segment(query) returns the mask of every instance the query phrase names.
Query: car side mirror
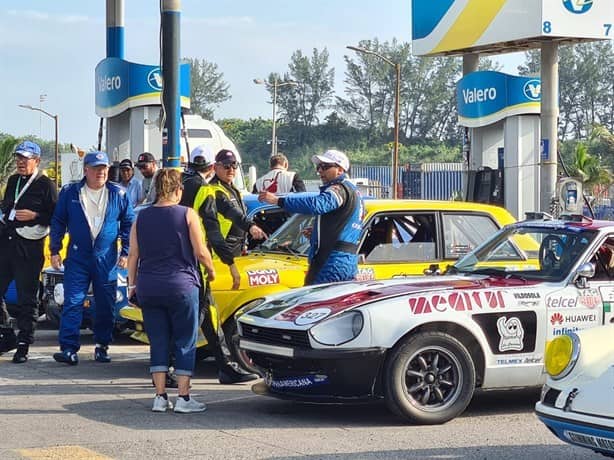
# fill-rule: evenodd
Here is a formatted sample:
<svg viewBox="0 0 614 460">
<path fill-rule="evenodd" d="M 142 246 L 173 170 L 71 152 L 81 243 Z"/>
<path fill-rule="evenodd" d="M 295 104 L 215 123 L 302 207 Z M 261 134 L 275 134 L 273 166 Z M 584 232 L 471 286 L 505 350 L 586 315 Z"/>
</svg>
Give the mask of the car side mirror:
<svg viewBox="0 0 614 460">
<path fill-rule="evenodd" d="M 578 288 L 587 288 L 587 280 L 593 278 L 595 275 L 595 267 L 593 263 L 589 262 L 584 262 L 578 269 L 574 277 L 574 282 Z"/>
</svg>

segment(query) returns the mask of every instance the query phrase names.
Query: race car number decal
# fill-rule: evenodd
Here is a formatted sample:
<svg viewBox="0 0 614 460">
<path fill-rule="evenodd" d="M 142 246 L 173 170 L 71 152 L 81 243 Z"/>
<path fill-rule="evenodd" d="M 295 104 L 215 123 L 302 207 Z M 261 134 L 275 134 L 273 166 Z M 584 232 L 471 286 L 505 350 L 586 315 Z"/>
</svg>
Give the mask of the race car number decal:
<svg viewBox="0 0 614 460">
<path fill-rule="evenodd" d="M 249 286 L 259 286 L 264 285 L 279 284 L 279 274 L 276 269 L 263 269 L 261 270 L 247 270 L 248 280 Z"/>
<path fill-rule="evenodd" d="M 331 312 L 331 308 L 317 308 L 305 312 L 300 315 L 295 319 L 294 323 L 299 326 L 304 325 L 311 324 L 320 320 L 328 316 Z"/>
</svg>

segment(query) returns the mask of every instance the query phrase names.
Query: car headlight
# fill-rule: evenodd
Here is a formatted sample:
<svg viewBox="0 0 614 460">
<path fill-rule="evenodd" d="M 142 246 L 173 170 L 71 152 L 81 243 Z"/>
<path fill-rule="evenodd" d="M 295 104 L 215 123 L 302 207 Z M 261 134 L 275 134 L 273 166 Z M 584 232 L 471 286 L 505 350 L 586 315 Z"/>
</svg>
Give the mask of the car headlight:
<svg viewBox="0 0 614 460">
<path fill-rule="evenodd" d="M 578 336 L 571 332 L 570 334 L 557 337 L 549 343 L 546 350 L 544 359 L 546 372 L 554 379 L 557 380 L 565 377 L 572 371 L 579 357 L 580 351 L 580 341 Z"/>
<path fill-rule="evenodd" d="M 61 305 L 63 305 L 64 301 L 64 294 L 63 283 L 59 283 L 54 286 L 53 294 L 53 298 L 56 304 Z"/>
<path fill-rule="evenodd" d="M 311 338 L 324 345 L 339 345 L 347 342 L 357 337 L 363 329 L 364 323 L 363 314 L 359 311 L 352 311 L 322 322 L 310 330 Z"/>
</svg>

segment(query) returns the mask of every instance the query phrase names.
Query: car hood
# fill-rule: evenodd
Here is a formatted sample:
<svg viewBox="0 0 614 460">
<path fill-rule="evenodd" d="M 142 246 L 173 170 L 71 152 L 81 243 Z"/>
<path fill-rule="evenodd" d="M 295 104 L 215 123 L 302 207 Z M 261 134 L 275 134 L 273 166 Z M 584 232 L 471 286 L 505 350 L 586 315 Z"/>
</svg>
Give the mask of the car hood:
<svg viewBox="0 0 614 460">
<path fill-rule="evenodd" d="M 247 255 L 235 258 L 235 263 L 241 276 L 241 290 L 268 285 L 283 285 L 291 288 L 304 286 L 304 277 L 308 267 L 307 257 L 284 254 L 254 252 Z M 210 284 L 213 291 L 230 290 L 232 285 L 232 280 L 227 266 L 216 258 L 214 262 L 216 273 L 216 279 Z"/>
<path fill-rule="evenodd" d="M 467 276 L 421 277 L 417 278 L 362 282 L 351 282 L 312 286 L 272 296 L 264 303 L 248 312 L 244 319 L 250 322 L 250 317 L 262 326 L 283 327 L 283 323 L 292 323 L 296 326 L 310 326 L 326 318 L 362 305 L 398 296 L 412 296 L 434 291 L 447 292 L 454 290 L 467 290 L 522 286 L 533 284 L 520 279 L 495 278 L 482 275 Z"/>
</svg>

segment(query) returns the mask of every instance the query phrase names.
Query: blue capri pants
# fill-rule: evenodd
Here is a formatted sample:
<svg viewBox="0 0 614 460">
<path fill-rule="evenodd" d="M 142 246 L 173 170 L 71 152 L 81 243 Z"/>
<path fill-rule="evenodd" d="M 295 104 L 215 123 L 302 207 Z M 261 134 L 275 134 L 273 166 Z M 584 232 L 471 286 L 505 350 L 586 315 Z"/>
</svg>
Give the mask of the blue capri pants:
<svg viewBox="0 0 614 460">
<path fill-rule="evenodd" d="M 175 357 L 175 374 L 180 375 L 192 376 L 195 364 L 196 346 L 198 331 L 198 288 L 194 287 L 179 293 L 175 293 L 164 296 L 151 297 L 144 295 L 137 295 L 142 310 L 145 330 L 149 338 L 150 344 L 150 372 L 167 372 L 169 368 L 169 352 L 173 353 Z"/>
</svg>

